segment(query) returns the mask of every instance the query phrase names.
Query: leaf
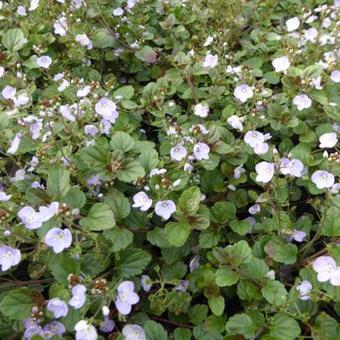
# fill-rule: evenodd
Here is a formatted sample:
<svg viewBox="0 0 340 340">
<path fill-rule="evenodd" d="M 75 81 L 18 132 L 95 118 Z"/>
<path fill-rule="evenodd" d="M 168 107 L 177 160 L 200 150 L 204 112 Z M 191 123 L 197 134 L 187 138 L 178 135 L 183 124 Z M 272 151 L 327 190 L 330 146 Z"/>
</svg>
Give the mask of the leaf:
<svg viewBox="0 0 340 340">
<path fill-rule="evenodd" d="M 70 188 L 70 172 L 67 170 L 61 165 L 57 165 L 51 167 L 48 173 L 47 186 L 47 190 L 48 194 L 52 196 L 54 200 L 60 201 L 68 192 Z"/>
<path fill-rule="evenodd" d="M 301 331 L 298 322 L 292 318 L 283 313 L 279 313 L 274 316 L 271 324 L 269 333 L 271 337 L 276 340 L 292 340 L 297 339 Z"/>
<path fill-rule="evenodd" d="M 208 304 L 210 308 L 214 315 L 219 316 L 221 316 L 223 313 L 225 306 L 225 301 L 223 296 L 219 295 L 220 296 L 212 296 L 208 298 Z"/>
<path fill-rule="evenodd" d="M 133 239 L 133 233 L 126 229 L 115 228 L 108 230 L 104 231 L 104 237 L 108 239 L 112 242 L 112 245 L 111 249 L 115 252 L 117 252 L 126 248 L 132 243 Z"/>
<path fill-rule="evenodd" d="M 278 238 L 270 240 L 265 246 L 264 249 L 267 254 L 276 261 L 281 263 L 288 264 L 292 264 L 296 262 L 297 258 L 297 249 L 296 245 L 292 244 L 288 244 L 283 241 L 282 239 Z"/>
<path fill-rule="evenodd" d="M 171 247 L 171 245 L 168 240 L 165 231 L 165 229 L 163 228 L 156 227 L 156 228 L 152 230 L 147 232 L 147 240 L 152 244 L 160 248 L 166 248 Z"/>
<path fill-rule="evenodd" d="M 329 340 L 338 339 L 340 334 L 340 332 L 339 323 L 333 318 L 324 312 L 320 312 L 318 316 L 316 317 L 315 321 L 314 326 L 312 329 L 312 336 L 314 340 Z"/>
<path fill-rule="evenodd" d="M 141 166 L 139 162 L 130 159 L 126 159 L 123 164 L 121 168 L 117 171 L 117 178 L 121 181 L 129 183 L 134 181 L 138 179 L 138 177 L 143 177 L 145 174 L 144 168 Z"/>
<path fill-rule="evenodd" d="M 178 206 L 177 204 L 178 209 L 186 215 L 191 215 L 195 213 L 196 213 L 199 208 L 200 201 L 201 197 L 200 189 L 197 187 L 191 187 L 183 192 L 180 197 L 178 201 Z"/>
<path fill-rule="evenodd" d="M 26 44 L 27 40 L 24 36 L 24 34 L 21 29 L 14 28 L 16 29 L 11 29 L 9 30 L 3 35 L 2 39 L 2 43 L 5 48 L 12 51 L 17 51 L 19 50 Z"/>
<path fill-rule="evenodd" d="M 64 202 L 74 209 L 75 208 L 81 209 L 85 204 L 86 202 L 86 197 L 85 195 L 79 188 L 75 187 L 71 187 L 68 191 L 66 195 L 63 200 L 63 202 Z"/>
<path fill-rule="evenodd" d="M 189 315 L 190 322 L 196 325 L 197 325 L 201 324 L 208 314 L 208 305 L 198 304 L 193 306 L 189 309 L 188 317 Z"/>
<path fill-rule="evenodd" d="M 1 301 L 0 306 L 0 311 L 7 317 L 11 319 L 19 320 L 23 320 L 27 318 L 31 315 L 32 311 L 32 307 L 36 305 L 34 298 L 34 292 L 25 287 L 20 288 L 12 290 L 5 295 Z"/>
<path fill-rule="evenodd" d="M 246 241 L 242 240 L 233 245 L 230 250 L 231 263 L 235 266 L 239 266 L 241 263 L 245 263 L 251 260 L 251 249 Z"/>
<path fill-rule="evenodd" d="M 245 235 L 251 230 L 251 226 L 248 220 L 244 219 L 246 220 L 234 220 L 230 222 L 230 226 L 233 231 L 240 235 Z"/>
<path fill-rule="evenodd" d="M 228 267 L 224 267 L 219 269 L 215 272 L 215 277 L 216 285 L 220 287 L 221 287 L 231 286 L 237 283 L 239 279 L 239 274 L 236 272 L 232 270 L 227 268 Z"/>
<path fill-rule="evenodd" d="M 228 333 L 235 335 L 242 335 L 247 338 L 250 338 L 255 335 L 256 330 L 256 326 L 248 315 L 244 313 L 240 313 L 242 314 L 237 314 L 229 318 L 228 322 L 227 322 L 225 327 Z"/>
<path fill-rule="evenodd" d="M 98 48 L 104 48 L 115 47 L 115 39 L 113 35 L 108 29 L 103 29 L 105 28 L 101 29 L 97 29 L 92 37 L 93 47 Z"/>
<path fill-rule="evenodd" d="M 104 199 L 104 203 L 108 205 L 113 212 L 116 221 L 120 221 L 127 217 L 130 214 L 131 208 L 128 198 L 125 197 L 124 194 L 119 191 L 115 189 L 112 189 Z"/>
<path fill-rule="evenodd" d="M 149 340 L 167 340 L 168 338 L 167 332 L 164 330 L 163 326 L 156 322 L 151 320 L 147 320 L 144 324 L 144 329 L 146 337 Z"/>
<path fill-rule="evenodd" d="M 189 223 L 185 221 L 180 221 L 182 222 L 170 222 L 166 224 L 165 229 L 168 241 L 174 246 L 176 247 L 180 247 L 184 245 L 189 235 L 190 231 L 190 227 Z"/>
<path fill-rule="evenodd" d="M 110 154 L 109 153 L 103 146 L 95 144 L 87 147 L 82 150 L 79 156 L 80 166 L 81 169 L 89 169 L 94 172 L 96 172 L 103 171 L 105 168 L 109 163 Z"/>
<path fill-rule="evenodd" d="M 136 58 L 144 62 L 151 64 L 155 63 L 157 60 L 157 53 L 149 46 L 143 46 L 143 48 L 135 53 Z"/>
<path fill-rule="evenodd" d="M 214 222 L 222 224 L 226 223 L 227 221 L 231 219 L 235 219 L 236 209 L 234 203 L 230 202 L 218 202 L 214 204 L 214 205 L 211 209 L 211 217 Z"/>
<path fill-rule="evenodd" d="M 323 235 L 331 237 L 340 237 L 340 230 L 339 226 L 340 216 L 340 209 L 336 207 L 330 207 L 326 212 L 326 216 L 324 221 L 324 225 L 322 229 L 322 235 Z"/>
<path fill-rule="evenodd" d="M 111 147 L 115 150 L 120 150 L 124 152 L 130 151 L 134 147 L 135 143 L 134 139 L 127 134 L 127 133 L 120 131 L 119 131 L 115 133 L 111 139 L 110 143 Z"/>
<path fill-rule="evenodd" d="M 159 159 L 157 151 L 153 149 L 149 149 L 149 150 L 142 151 L 138 158 L 138 162 L 143 166 L 146 172 L 150 172 L 153 169 L 157 167 L 159 163 Z"/>
<path fill-rule="evenodd" d="M 151 261 L 151 256 L 146 251 L 132 248 L 128 248 L 122 252 L 120 256 L 116 262 L 116 266 L 121 275 L 125 278 L 129 278 L 129 277 L 141 274 L 146 267 Z"/>
<path fill-rule="evenodd" d="M 174 332 L 174 340 L 191 340 L 192 338 L 192 334 L 190 330 L 185 328 L 176 328 Z"/>
<path fill-rule="evenodd" d="M 269 269 L 266 263 L 263 259 L 259 259 L 255 257 L 251 257 L 250 261 L 241 265 L 241 269 L 254 279 L 261 280 L 265 279 Z"/>
<path fill-rule="evenodd" d="M 127 85 L 119 88 L 113 92 L 113 96 L 114 98 L 118 96 L 122 97 L 123 99 L 127 99 L 127 100 L 132 98 L 134 94 L 134 90 L 133 86 L 129 85 Z"/>
<path fill-rule="evenodd" d="M 74 274 L 79 274 L 80 272 L 80 263 L 77 261 L 73 259 L 66 254 L 59 254 L 50 260 L 48 265 L 50 270 L 52 274 L 59 283 L 66 285 L 68 284 L 68 280 L 67 279 L 69 274 L 73 273 Z"/>
<path fill-rule="evenodd" d="M 273 280 L 268 280 L 266 284 L 261 290 L 263 297 L 269 302 L 275 306 L 279 306 L 284 304 L 286 302 L 287 298 L 287 292 L 284 285 L 281 282 Z"/>
<path fill-rule="evenodd" d="M 90 209 L 86 217 L 81 219 L 79 223 L 81 226 L 89 230 L 96 231 L 101 231 L 107 229 L 113 228 L 115 225 L 115 221 L 113 213 L 110 209 L 108 205 L 101 203 L 95 203 Z"/>
</svg>

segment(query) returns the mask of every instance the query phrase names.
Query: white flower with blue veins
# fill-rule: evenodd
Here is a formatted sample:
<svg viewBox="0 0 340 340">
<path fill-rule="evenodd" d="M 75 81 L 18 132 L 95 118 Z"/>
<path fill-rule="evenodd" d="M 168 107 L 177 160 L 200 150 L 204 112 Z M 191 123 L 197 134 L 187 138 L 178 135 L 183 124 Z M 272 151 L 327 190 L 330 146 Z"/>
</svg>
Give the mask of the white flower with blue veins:
<svg viewBox="0 0 340 340">
<path fill-rule="evenodd" d="M 216 55 L 211 54 L 207 54 L 203 62 L 203 67 L 206 68 L 211 69 L 217 66 L 218 62 L 218 56 Z"/>
<path fill-rule="evenodd" d="M 68 302 L 69 305 L 76 309 L 78 309 L 82 308 L 86 301 L 86 288 L 84 285 L 78 284 L 72 288 L 72 297 Z"/>
<path fill-rule="evenodd" d="M 134 324 L 128 324 L 123 327 L 122 332 L 125 338 L 123 339 L 126 340 L 146 340 L 146 336 L 144 331 L 142 327 L 138 325 Z"/>
<path fill-rule="evenodd" d="M 112 101 L 106 97 L 102 97 L 96 104 L 95 106 L 95 110 L 98 115 L 102 116 L 104 120 L 107 120 L 114 124 L 119 115 L 117 109 L 116 104 Z"/>
<path fill-rule="evenodd" d="M 6 85 L 2 91 L 2 97 L 7 100 L 12 99 L 12 101 L 15 97 L 16 93 L 16 88 L 13 87 L 9 85 Z"/>
<path fill-rule="evenodd" d="M 202 118 L 206 118 L 208 116 L 209 112 L 209 106 L 205 103 L 199 103 L 194 106 L 194 114 Z"/>
<path fill-rule="evenodd" d="M 46 234 L 44 240 L 45 244 L 52 248 L 55 254 L 56 253 L 57 254 L 61 252 L 65 249 L 70 247 L 72 243 L 72 235 L 69 229 L 51 228 Z"/>
<path fill-rule="evenodd" d="M 53 313 L 54 317 L 57 318 L 65 317 L 68 313 L 68 307 L 66 303 L 64 301 L 57 297 L 58 298 L 54 298 L 48 301 L 47 305 L 47 309 L 52 313 Z"/>
<path fill-rule="evenodd" d="M 288 19 L 286 22 L 286 28 L 288 32 L 292 32 L 298 29 L 300 25 L 300 20 L 296 17 L 295 17 Z"/>
<path fill-rule="evenodd" d="M 204 143 L 201 142 L 194 145 L 193 152 L 196 160 L 208 160 L 209 158 L 210 147 L 205 143 Z"/>
<path fill-rule="evenodd" d="M 301 111 L 304 109 L 307 109 L 311 107 L 312 105 L 312 101 L 306 94 L 303 94 L 295 96 L 293 100 L 293 104 L 296 105 L 298 110 Z"/>
<path fill-rule="evenodd" d="M 41 56 L 37 58 L 36 62 L 39 67 L 43 68 L 48 69 L 52 63 L 52 61 L 51 57 L 50 57 L 46 55 L 47 56 Z"/>
<path fill-rule="evenodd" d="M 168 220 L 171 216 L 176 210 L 176 206 L 174 202 L 171 200 L 162 200 L 164 201 L 159 201 L 156 203 L 155 210 L 156 215 L 157 215 L 161 217 L 165 220 Z"/>
<path fill-rule="evenodd" d="M 322 148 L 333 148 L 337 143 L 338 142 L 337 135 L 335 132 L 329 132 L 331 133 L 326 133 L 322 134 L 319 138 L 319 147 Z"/>
<path fill-rule="evenodd" d="M 231 115 L 233 116 L 228 117 L 227 122 L 230 126 L 237 130 L 242 131 L 243 131 L 243 118 L 241 118 L 235 115 Z"/>
<path fill-rule="evenodd" d="M 257 174 L 256 179 L 257 182 L 266 183 L 270 182 L 273 176 L 274 176 L 275 168 L 275 164 L 270 162 L 262 161 L 255 166 L 255 169 Z"/>
<path fill-rule="evenodd" d="M 320 189 L 331 188 L 335 182 L 335 178 L 333 174 L 327 171 L 323 170 L 318 170 L 314 172 L 311 177 L 311 181 L 315 184 L 318 189 Z"/>
<path fill-rule="evenodd" d="M 98 335 L 95 327 L 89 323 L 86 320 L 82 320 L 77 323 L 76 324 L 74 328 L 75 332 L 76 332 L 75 337 L 76 340 L 96 340 L 98 339 Z"/>
<path fill-rule="evenodd" d="M 290 66 L 290 62 L 288 57 L 284 56 L 276 58 L 272 61 L 272 64 L 275 70 L 275 72 L 281 72 L 285 73 L 287 71 Z"/>
<path fill-rule="evenodd" d="M 332 72 L 330 76 L 330 78 L 333 82 L 338 83 L 340 82 L 340 70 L 336 70 L 332 71 Z"/>
<path fill-rule="evenodd" d="M 141 211 L 146 211 L 151 207 L 152 203 L 152 199 L 149 198 L 147 194 L 143 191 L 142 191 L 140 192 L 139 192 L 133 196 L 133 203 L 132 207 L 136 208 L 140 208 Z"/>
<path fill-rule="evenodd" d="M 171 159 L 175 161 L 181 161 L 186 158 L 187 154 L 187 151 L 185 147 L 180 144 L 177 144 L 177 145 L 171 148 L 170 153 Z"/>
<path fill-rule="evenodd" d="M 243 103 L 244 103 L 254 95 L 252 88 L 246 84 L 241 84 L 234 89 L 234 95 L 237 99 Z"/>
<path fill-rule="evenodd" d="M 309 300 L 310 298 L 310 293 L 312 290 L 312 285 L 309 281 L 305 280 L 303 280 L 296 288 L 296 289 L 299 293 L 300 296 L 299 296 L 301 300 Z"/>
</svg>

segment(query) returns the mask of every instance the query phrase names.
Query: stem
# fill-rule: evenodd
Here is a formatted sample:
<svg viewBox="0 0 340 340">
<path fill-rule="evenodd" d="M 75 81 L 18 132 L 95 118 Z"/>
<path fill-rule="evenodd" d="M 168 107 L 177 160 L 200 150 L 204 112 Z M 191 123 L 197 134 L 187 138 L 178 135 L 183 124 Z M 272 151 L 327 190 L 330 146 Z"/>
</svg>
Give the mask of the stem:
<svg viewBox="0 0 340 340">
<path fill-rule="evenodd" d="M 184 328 L 192 329 L 195 327 L 193 326 L 188 324 L 184 324 L 169 320 L 155 316 L 149 316 L 151 319 L 172 325 Z"/>
</svg>

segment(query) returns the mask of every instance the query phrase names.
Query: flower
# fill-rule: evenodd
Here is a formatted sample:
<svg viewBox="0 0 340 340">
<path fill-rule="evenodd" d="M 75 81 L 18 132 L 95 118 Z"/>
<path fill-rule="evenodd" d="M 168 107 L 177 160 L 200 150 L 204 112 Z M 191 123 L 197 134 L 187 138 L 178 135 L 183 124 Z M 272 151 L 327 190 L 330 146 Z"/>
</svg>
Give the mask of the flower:
<svg viewBox="0 0 340 340">
<path fill-rule="evenodd" d="M 146 336 L 144 331 L 142 327 L 138 325 L 134 324 L 128 324 L 123 327 L 122 332 L 125 338 L 125 340 L 146 340 Z"/>
<path fill-rule="evenodd" d="M 119 16 L 123 15 L 124 11 L 121 7 L 117 7 L 119 8 L 115 8 L 113 11 L 113 16 Z"/>
<path fill-rule="evenodd" d="M 197 116 L 204 118 L 208 116 L 209 110 L 209 106 L 205 103 L 200 103 L 195 105 L 194 106 L 194 114 Z"/>
<path fill-rule="evenodd" d="M 36 61 L 38 66 L 42 68 L 44 68 L 48 69 L 49 67 L 52 63 L 52 59 L 48 56 L 40 56 L 42 57 L 38 57 Z"/>
<path fill-rule="evenodd" d="M 128 315 L 130 312 L 132 307 L 131 306 L 139 302 L 139 297 L 134 291 L 134 283 L 131 281 L 125 281 L 121 283 L 120 283 L 118 287 L 117 288 L 118 294 L 117 298 L 115 302 L 115 305 L 119 312 L 120 313 L 124 315 Z"/>
<path fill-rule="evenodd" d="M 20 262 L 21 258 L 21 253 L 19 249 L 14 248 L 5 245 L 0 247 L 0 259 L 1 271 L 6 271 L 11 268 L 11 267 L 16 265 Z"/>
<path fill-rule="evenodd" d="M 53 314 L 55 318 L 65 317 L 68 313 L 68 307 L 66 303 L 59 298 L 57 297 L 58 298 L 54 298 L 48 301 L 47 308 Z"/>
<path fill-rule="evenodd" d="M 248 212 L 252 215 L 254 215 L 261 211 L 261 208 L 259 204 L 254 204 L 256 205 L 252 205 L 248 210 Z"/>
<path fill-rule="evenodd" d="M 26 10 L 24 6 L 18 6 L 17 10 L 17 14 L 20 16 L 25 16 L 27 15 Z"/>
<path fill-rule="evenodd" d="M 203 67 L 206 68 L 211 69 L 217 66 L 218 62 L 218 56 L 216 55 L 211 54 L 207 54 L 203 62 Z"/>
<path fill-rule="evenodd" d="M 62 116 L 68 120 L 74 122 L 76 119 L 74 115 L 72 113 L 70 105 L 66 104 L 67 105 L 62 105 L 59 107 L 59 111 Z"/>
<path fill-rule="evenodd" d="M 82 308 L 86 301 L 86 288 L 84 285 L 78 284 L 72 288 L 72 298 L 67 303 L 76 309 L 78 309 Z"/>
<path fill-rule="evenodd" d="M 275 70 L 275 72 L 283 72 L 287 71 L 287 70 L 290 66 L 290 62 L 288 58 L 289 57 L 283 56 L 281 57 L 275 58 L 272 62 L 272 64 Z"/>
<path fill-rule="evenodd" d="M 85 135 L 86 134 L 94 137 L 98 132 L 98 128 L 94 125 L 90 124 L 91 125 L 86 125 L 84 128 Z"/>
<path fill-rule="evenodd" d="M 10 99 L 14 99 L 16 92 L 16 88 L 12 87 L 13 86 L 6 85 L 2 91 L 2 97 L 7 100 Z"/>
<path fill-rule="evenodd" d="M 200 142 L 200 143 L 195 144 L 193 150 L 194 155 L 197 161 L 198 160 L 204 160 L 202 159 L 208 160 L 209 158 L 210 147 L 207 144 L 203 143 Z"/>
<path fill-rule="evenodd" d="M 60 322 L 56 321 L 53 321 L 47 324 L 43 327 L 44 335 L 46 338 L 50 338 L 54 336 L 54 335 L 58 336 L 62 336 L 66 331 L 66 329 L 64 325 Z"/>
<path fill-rule="evenodd" d="M 324 170 L 317 170 L 312 174 L 311 179 L 318 189 L 331 188 L 333 185 L 335 181 L 334 175 Z"/>
<path fill-rule="evenodd" d="M 67 21 L 66 17 L 62 16 L 56 20 L 53 25 L 54 27 L 54 33 L 58 35 L 63 36 L 67 35 L 68 26 L 67 25 Z"/>
<path fill-rule="evenodd" d="M 340 70 L 336 70 L 332 71 L 332 72 L 330 76 L 330 78 L 333 82 L 338 83 L 340 82 Z"/>
<path fill-rule="evenodd" d="M 234 179 L 239 179 L 241 177 L 242 173 L 244 173 L 247 171 L 243 168 L 243 164 L 240 165 L 234 169 Z"/>
<path fill-rule="evenodd" d="M 176 286 L 174 288 L 175 291 L 179 291 L 184 292 L 186 291 L 189 285 L 189 281 L 187 280 L 180 280 Z"/>
<path fill-rule="evenodd" d="M 332 257 L 328 256 L 322 256 L 318 258 L 313 262 L 313 268 L 316 273 L 317 271 L 317 278 L 319 282 L 325 282 L 330 281 L 331 284 L 335 286 L 340 286 L 340 267 L 337 267 L 335 260 Z"/>
<path fill-rule="evenodd" d="M 30 6 L 28 10 L 30 11 L 34 11 L 39 5 L 40 0 L 30 0 Z"/>
<path fill-rule="evenodd" d="M 260 144 L 256 144 L 254 148 L 253 147 L 253 151 L 256 153 L 254 154 L 260 155 L 264 154 L 269 150 L 269 146 L 268 143 L 258 143 Z"/>
<path fill-rule="evenodd" d="M 257 173 L 256 181 L 258 182 L 267 183 L 271 180 L 274 174 L 275 167 L 274 163 L 270 163 L 265 161 L 262 161 L 255 166 L 255 169 Z"/>
<path fill-rule="evenodd" d="M 307 41 L 315 42 L 318 35 L 318 32 L 316 28 L 313 27 L 308 29 L 304 32 L 304 36 Z"/>
<path fill-rule="evenodd" d="M 86 97 L 91 91 L 91 86 L 87 85 L 88 86 L 84 86 L 83 88 L 78 89 L 77 94 L 76 92 L 77 97 Z"/>
<path fill-rule="evenodd" d="M 243 131 L 243 125 L 242 123 L 243 119 L 235 115 L 231 115 L 233 116 L 228 117 L 227 122 L 230 126 L 237 130 L 242 131 Z"/>
<path fill-rule="evenodd" d="M 187 155 L 187 151 L 185 147 L 184 148 L 181 144 L 177 144 L 177 145 L 171 148 L 170 153 L 171 159 L 176 161 L 180 161 L 184 159 Z"/>
<path fill-rule="evenodd" d="M 17 133 L 11 142 L 10 146 L 7 151 L 8 154 L 15 154 L 17 151 L 19 147 L 20 143 L 22 139 L 22 135 L 21 133 Z"/>
<path fill-rule="evenodd" d="M 280 162 L 280 172 L 285 175 L 289 175 L 295 177 L 301 177 L 303 174 L 304 169 L 305 169 L 303 164 L 300 160 L 296 159 L 290 160 L 286 158 L 282 158 Z"/>
<path fill-rule="evenodd" d="M 26 206 L 19 210 L 18 215 L 18 216 L 27 229 L 33 230 L 41 227 L 43 222 L 41 219 L 41 215 L 35 211 L 32 207 L 28 206 Z"/>
<path fill-rule="evenodd" d="M 75 338 L 77 340 L 97 340 L 98 336 L 95 327 L 90 324 L 85 320 L 81 320 L 75 325 L 74 330 L 76 331 Z"/>
<path fill-rule="evenodd" d="M 245 143 L 249 145 L 250 147 L 254 148 L 257 146 L 255 145 L 261 144 L 265 141 L 265 137 L 263 133 L 253 130 L 254 131 L 249 131 L 245 134 L 244 139 Z"/>
<path fill-rule="evenodd" d="M 294 229 L 292 236 L 293 239 L 297 242 L 303 242 L 305 237 L 306 237 L 306 233 L 303 231 Z"/>
<path fill-rule="evenodd" d="M 296 105 L 298 110 L 301 111 L 304 109 L 307 109 L 311 107 L 312 103 L 311 99 L 305 94 L 303 94 L 295 96 L 293 100 L 293 104 Z"/>
<path fill-rule="evenodd" d="M 299 28 L 300 24 L 300 22 L 298 18 L 296 17 L 295 17 L 288 19 L 286 22 L 286 28 L 288 32 L 290 32 L 294 31 Z"/>
<path fill-rule="evenodd" d="M 313 288 L 311 283 L 309 281 L 305 280 L 303 280 L 296 288 L 300 295 L 300 299 L 303 300 L 309 300 L 310 298 L 309 294 L 312 289 Z"/>
<path fill-rule="evenodd" d="M 0 202 L 4 202 L 10 200 L 10 199 L 12 195 L 7 195 L 4 191 L 0 189 Z"/>
<path fill-rule="evenodd" d="M 115 326 L 115 322 L 108 317 L 106 317 L 108 316 L 104 317 L 104 321 L 100 324 L 100 330 L 105 333 L 108 333 L 112 332 Z"/>
<path fill-rule="evenodd" d="M 141 278 L 141 283 L 142 287 L 145 292 L 149 292 L 152 286 L 152 282 L 149 276 L 147 275 L 142 275 Z"/>
<path fill-rule="evenodd" d="M 81 46 L 86 47 L 89 49 L 91 49 L 93 46 L 92 42 L 85 33 L 81 34 L 77 34 L 75 38 L 75 39 Z"/>
<path fill-rule="evenodd" d="M 318 146 L 321 148 L 333 148 L 337 143 L 338 142 L 337 135 L 335 132 L 329 132 L 331 133 L 326 133 L 322 134 L 319 138 L 320 145 Z"/>
<path fill-rule="evenodd" d="M 118 112 L 116 109 L 116 104 L 114 103 L 109 99 L 105 97 L 103 97 L 96 103 L 95 108 L 95 110 L 97 114 L 101 115 L 104 119 L 110 121 L 114 125 L 115 121 L 118 117 Z"/>
<path fill-rule="evenodd" d="M 159 216 L 166 220 L 168 220 L 172 214 L 176 211 L 176 207 L 175 203 L 171 200 L 165 200 L 163 201 L 158 201 L 156 204 L 155 209 L 155 213 Z"/>
<path fill-rule="evenodd" d="M 193 257 L 189 263 L 189 268 L 190 272 L 194 271 L 196 269 L 200 266 L 200 257 L 201 256 L 197 255 Z"/>
<path fill-rule="evenodd" d="M 72 243 L 72 235 L 69 229 L 65 229 L 63 230 L 59 228 L 53 228 L 49 230 L 45 236 L 44 240 L 45 244 L 53 248 L 53 251 L 57 254 L 61 252 L 65 249 L 70 247 Z"/>
<path fill-rule="evenodd" d="M 146 211 L 151 207 L 152 203 L 152 199 L 149 198 L 147 194 L 143 191 L 141 191 L 133 196 L 133 203 L 132 207 L 136 208 L 140 208 L 141 211 Z"/>
<path fill-rule="evenodd" d="M 39 207 L 39 212 L 41 220 L 44 222 L 48 221 L 50 219 L 57 214 L 58 214 L 59 210 L 59 203 L 57 202 L 52 202 L 51 204 L 47 206 L 43 206 Z"/>
<path fill-rule="evenodd" d="M 244 103 L 250 98 L 253 96 L 253 91 L 250 86 L 249 86 L 246 84 L 241 84 L 234 89 L 234 96 L 243 103 Z"/>
</svg>

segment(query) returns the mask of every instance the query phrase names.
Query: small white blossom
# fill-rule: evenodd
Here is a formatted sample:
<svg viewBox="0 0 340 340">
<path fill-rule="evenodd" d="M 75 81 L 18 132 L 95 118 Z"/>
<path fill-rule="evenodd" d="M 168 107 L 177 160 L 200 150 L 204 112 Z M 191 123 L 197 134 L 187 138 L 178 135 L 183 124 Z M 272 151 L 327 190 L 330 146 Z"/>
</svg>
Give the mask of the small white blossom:
<svg viewBox="0 0 340 340">
<path fill-rule="evenodd" d="M 205 103 L 199 103 L 194 106 L 194 114 L 197 116 L 204 118 L 208 116 L 209 110 L 209 106 Z"/>
<path fill-rule="evenodd" d="M 275 167 L 274 163 L 270 163 L 265 161 L 262 161 L 255 166 L 255 168 L 257 175 L 256 180 L 257 182 L 266 183 L 270 182 L 274 174 L 275 168 Z"/>
<path fill-rule="evenodd" d="M 318 35 L 318 32 L 316 28 L 312 27 L 305 31 L 304 36 L 307 41 L 316 42 L 316 39 Z"/>
<path fill-rule="evenodd" d="M 18 6 L 17 10 L 17 14 L 20 16 L 25 16 L 27 15 L 26 10 L 24 6 Z"/>
<path fill-rule="evenodd" d="M 288 19 L 286 22 L 286 28 L 288 32 L 292 32 L 298 29 L 300 25 L 300 22 L 298 18 L 296 17 L 295 17 Z"/>
<path fill-rule="evenodd" d="M 283 72 L 287 71 L 290 66 L 290 62 L 288 58 L 289 57 L 283 56 L 281 57 L 275 58 L 272 62 L 272 64 L 275 70 L 275 72 Z"/>
<path fill-rule="evenodd" d="M 124 14 L 124 10 L 120 7 L 116 8 L 113 10 L 113 16 L 122 16 Z"/>
<path fill-rule="evenodd" d="M 170 153 L 171 159 L 177 161 L 182 161 L 187 155 L 187 151 L 185 147 L 180 144 L 177 144 L 177 145 L 171 148 Z"/>
<path fill-rule="evenodd" d="M 133 196 L 133 203 L 132 207 L 136 208 L 140 208 L 141 211 L 146 211 L 151 207 L 152 203 L 152 201 L 145 192 L 141 191 Z"/>
<path fill-rule="evenodd" d="M 49 67 L 52 63 L 52 59 L 48 56 L 40 56 L 42 57 L 38 57 L 36 61 L 38 66 L 42 68 L 44 68 L 48 69 Z"/>
<path fill-rule="evenodd" d="M 16 93 L 16 88 L 12 87 L 13 86 L 6 85 L 2 91 L 2 97 L 7 100 L 10 99 L 14 100 Z"/>
<path fill-rule="evenodd" d="M 322 134 L 319 138 L 320 145 L 318 146 L 321 148 L 332 148 L 336 145 L 338 141 L 337 136 L 335 132 L 329 132 L 331 133 L 326 133 Z"/>
<path fill-rule="evenodd" d="M 340 82 L 340 70 L 336 70 L 332 71 L 332 72 L 330 76 L 330 78 L 333 82 L 338 83 Z"/>
<path fill-rule="evenodd" d="M 218 62 L 218 57 L 217 55 L 207 54 L 203 62 L 203 67 L 206 68 L 211 69 L 217 66 Z"/>
<path fill-rule="evenodd" d="M 18 149 L 22 138 L 22 134 L 21 133 L 17 133 L 11 142 L 10 146 L 7 151 L 8 154 L 14 154 L 16 153 Z"/>
<path fill-rule="evenodd" d="M 158 201 L 156 204 L 155 209 L 155 213 L 159 216 L 163 218 L 164 220 L 168 220 L 172 214 L 176 211 L 176 207 L 175 203 L 171 200 L 166 200 L 162 201 Z"/>
<path fill-rule="evenodd" d="M 237 130 L 242 131 L 243 131 L 243 123 L 242 125 L 243 119 L 235 115 L 231 115 L 233 116 L 228 117 L 227 122 L 230 126 Z"/>
<path fill-rule="evenodd" d="M 250 98 L 253 96 L 253 91 L 250 86 L 249 86 L 246 84 L 241 84 L 234 89 L 234 96 L 243 103 L 244 103 Z"/>
<path fill-rule="evenodd" d="M 312 289 L 313 288 L 311 283 L 309 281 L 305 280 L 303 280 L 296 288 L 300 295 L 300 299 L 303 300 L 309 300 L 310 298 L 310 296 L 309 295 Z"/>
<path fill-rule="evenodd" d="M 310 108 L 312 104 L 312 100 L 305 94 L 303 94 L 295 96 L 293 100 L 293 104 L 296 105 L 298 110 L 301 111 L 304 109 L 306 109 Z"/>
<path fill-rule="evenodd" d="M 196 143 L 193 150 L 196 160 L 204 160 L 202 159 L 208 160 L 209 158 L 210 147 L 207 144 L 203 143 Z"/>
<path fill-rule="evenodd" d="M 311 179 L 318 189 L 331 188 L 333 185 L 335 181 L 334 175 L 326 171 L 322 170 L 317 170 L 312 174 Z"/>
</svg>

